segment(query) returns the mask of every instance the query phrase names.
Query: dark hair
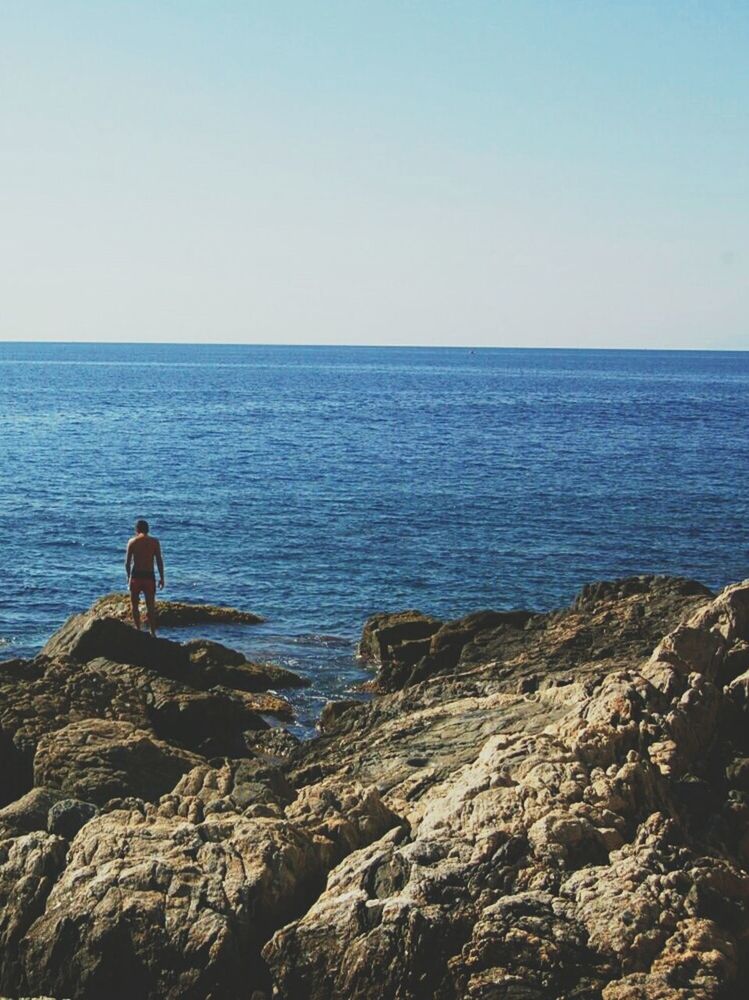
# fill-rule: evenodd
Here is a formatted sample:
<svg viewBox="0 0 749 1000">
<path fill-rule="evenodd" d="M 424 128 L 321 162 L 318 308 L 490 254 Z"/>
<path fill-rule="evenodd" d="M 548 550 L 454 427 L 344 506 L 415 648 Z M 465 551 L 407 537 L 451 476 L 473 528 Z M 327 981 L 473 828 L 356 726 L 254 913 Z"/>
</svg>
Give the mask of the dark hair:
<svg viewBox="0 0 749 1000">
<path fill-rule="evenodd" d="M 136 523 L 135 527 L 137 532 L 147 534 L 149 531 L 149 527 L 148 522 L 144 519 L 139 519 Z"/>
</svg>

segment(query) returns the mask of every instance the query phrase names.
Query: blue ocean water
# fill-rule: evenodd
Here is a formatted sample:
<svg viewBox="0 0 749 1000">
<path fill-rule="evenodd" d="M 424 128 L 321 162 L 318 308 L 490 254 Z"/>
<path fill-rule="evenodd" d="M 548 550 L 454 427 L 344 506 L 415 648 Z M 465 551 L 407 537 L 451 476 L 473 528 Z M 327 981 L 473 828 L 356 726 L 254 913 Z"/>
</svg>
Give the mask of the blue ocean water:
<svg viewBox="0 0 749 1000">
<path fill-rule="evenodd" d="M 308 731 L 326 697 L 340 696 L 367 674 L 353 659 L 353 644 L 365 618 L 375 610 L 415 607 L 451 618 L 482 607 L 551 608 L 568 602 L 587 581 L 643 572 L 689 574 L 714 587 L 748 576 L 749 353 L 145 345 L 28 344 L 0 343 L 0 526 L 4 548 L 0 627 L 1 655 L 31 654 L 68 615 L 124 584 L 123 551 L 135 516 L 146 516 L 164 545 L 168 597 L 228 604 L 258 611 L 269 618 L 263 627 L 211 629 L 211 636 L 310 675 L 314 687 L 296 696 L 301 731 Z"/>
</svg>

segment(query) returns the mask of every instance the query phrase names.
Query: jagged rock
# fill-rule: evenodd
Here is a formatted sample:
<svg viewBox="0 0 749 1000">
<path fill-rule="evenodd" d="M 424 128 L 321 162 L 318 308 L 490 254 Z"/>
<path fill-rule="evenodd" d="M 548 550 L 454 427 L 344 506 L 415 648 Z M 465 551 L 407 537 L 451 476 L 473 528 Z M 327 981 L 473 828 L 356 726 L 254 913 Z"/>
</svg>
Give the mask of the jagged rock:
<svg viewBox="0 0 749 1000">
<path fill-rule="evenodd" d="M 483 611 L 471 614 L 461 619 L 443 624 L 423 643 L 408 642 L 392 645 L 388 659 L 382 665 L 377 677 L 377 688 L 381 690 L 393 690 L 419 682 L 433 676 L 450 672 L 456 668 L 466 650 L 473 655 L 486 644 L 490 642 L 496 645 L 503 637 L 523 630 L 530 620 L 536 617 L 534 613 L 523 611 L 511 611 L 503 612 Z"/>
<path fill-rule="evenodd" d="M 585 585 L 575 600 L 572 608 L 578 611 L 589 611 L 602 604 L 610 606 L 627 600 L 632 597 L 643 596 L 650 598 L 659 591 L 686 598 L 701 597 L 708 598 L 713 596 L 711 591 L 697 581 L 688 578 L 652 575 L 643 575 L 611 581 L 600 581 Z"/>
<path fill-rule="evenodd" d="M 441 627 L 442 622 L 438 619 L 415 610 L 393 613 L 380 613 L 370 616 L 365 624 L 358 648 L 358 655 L 362 660 L 375 664 L 388 664 L 392 649 L 404 643 L 428 639 Z"/>
<path fill-rule="evenodd" d="M 0 663 L 0 759 L 4 765 L 0 770 L 0 805 L 11 801 L 26 793 L 33 786 L 33 759 L 40 736 L 78 720 L 97 716 L 106 717 L 117 716 L 147 726 L 147 711 L 139 689 L 124 690 L 121 678 L 84 667 L 72 660 L 49 660 L 45 659 L 23 662 L 23 668 L 7 672 Z"/>
<path fill-rule="evenodd" d="M 267 724 L 254 709 L 230 692 L 224 693 L 212 690 L 207 692 L 197 691 L 185 691 L 154 701 L 152 709 L 152 720 L 154 731 L 163 739 L 180 744 L 208 756 L 222 754 L 240 756 L 244 747 L 243 732 L 250 729 L 266 729 Z"/>
<path fill-rule="evenodd" d="M 749 972 L 749 821 L 746 651 L 749 646 L 749 583 L 728 588 L 715 598 L 697 583 L 660 577 L 641 577 L 587 588 L 569 610 L 515 618 L 483 612 L 456 622 L 418 622 L 430 634 L 384 633 L 372 647 L 405 686 L 340 710 L 319 738 L 300 744 L 284 730 L 244 731 L 242 752 L 194 762 L 156 795 L 127 781 L 77 833 L 40 890 L 32 861 L 4 864 L 0 842 L 0 882 L 13 913 L 13 887 L 33 901 L 16 920 L 20 930 L 0 953 L 0 988 L 12 994 L 36 991 L 83 1000 L 176 997 L 397 1000 L 732 1000 L 742 997 Z M 155 743 L 159 706 L 188 705 L 199 728 L 202 702 L 185 694 L 237 697 L 220 684 L 201 689 L 195 662 L 179 682 L 153 667 L 61 658 L 0 666 L 0 753 L 45 752 L 44 735 L 90 704 L 123 716 Z M 103 782 L 110 767 L 106 737 L 101 751 L 76 745 L 75 755 L 90 753 Z M 184 754 L 187 726 L 174 732 L 167 752 Z M 59 784 L 77 769 L 55 757 L 62 778 L 39 776 Z M 218 714 L 203 750 L 211 753 Z M 242 665 L 220 650 L 225 667 Z M 18 816 L 35 816 L 33 801 Z"/>
<path fill-rule="evenodd" d="M 108 813 L 87 823 L 71 846 L 67 867 L 51 893 L 44 912 L 26 934 L 23 951 L 24 981 L 34 990 L 44 981 L 55 993 L 74 993 L 79 999 L 159 997 L 169 1000 L 191 996 L 232 997 L 250 995 L 255 988 L 269 991 L 270 984 L 258 950 L 273 930 L 304 910 L 323 886 L 325 874 L 347 850 L 361 846 L 396 821 L 374 794 L 349 785 L 315 793 L 311 788 L 290 818 L 249 815 L 232 811 L 212 811 L 198 823 L 164 813 L 164 806 Z M 231 769 L 211 775 L 199 770 L 182 782 L 182 792 L 190 782 L 200 795 L 213 784 L 230 786 L 230 797 L 246 786 Z"/>
<path fill-rule="evenodd" d="M 219 674 L 207 676 L 202 666 L 189 658 L 194 645 L 185 646 L 140 633 L 120 621 L 73 616 L 45 647 L 46 652 L 31 661 L 15 660 L 0 664 L 0 806 L 25 794 L 33 784 L 32 761 L 40 737 L 81 719 L 104 718 L 130 723 L 157 736 L 177 741 L 187 749 L 213 754 L 248 755 L 245 735 L 249 730 L 267 727 L 259 713 L 290 719 L 293 713 L 290 703 L 279 695 L 259 690 L 270 682 L 294 683 L 295 675 L 277 668 L 243 663 L 217 667 Z M 220 647 L 230 657 L 233 651 Z"/>
<path fill-rule="evenodd" d="M 228 607 L 194 603 L 170 601 L 159 597 L 157 604 L 158 621 L 160 626 L 173 628 L 205 624 L 257 624 L 266 621 L 263 617 L 257 614 Z M 130 623 L 132 619 L 129 594 L 125 593 L 114 593 L 102 597 L 92 605 L 88 613 L 101 617 L 112 617 Z M 144 619 L 147 620 L 147 614 L 143 614 Z"/>
<path fill-rule="evenodd" d="M 301 741 L 292 733 L 282 727 L 273 727 L 263 731 L 247 731 L 244 735 L 246 745 L 251 752 L 267 756 L 273 759 L 288 760 L 300 745 Z"/>
<path fill-rule="evenodd" d="M 34 760 L 34 780 L 37 785 L 60 789 L 69 796 L 100 805 L 117 796 L 134 795 L 147 799 L 155 799 L 173 786 L 181 775 L 200 762 L 198 757 L 155 738 L 129 723 L 98 719 L 86 719 L 41 737 Z"/>
<path fill-rule="evenodd" d="M 718 1000 L 747 969 L 749 874 L 724 856 L 727 849 L 740 858 L 746 847 L 746 820 L 716 768 L 747 736 L 725 722 L 722 690 L 715 684 L 734 643 L 746 641 L 749 619 L 741 617 L 749 586 L 726 594 L 681 625 L 680 619 L 705 602 L 705 589 L 659 578 L 597 589 L 569 612 L 530 621 L 498 662 L 413 685 L 365 706 L 355 728 L 322 739 L 299 758 L 298 782 L 337 763 L 379 785 L 386 803 L 410 821 L 410 835 L 390 835 L 347 857 L 329 877 L 326 890 L 303 917 L 279 930 L 264 949 L 279 997 L 342 998 L 352 996 L 475 998 L 692 997 Z M 544 642 L 548 656 L 563 660 L 566 684 L 556 686 L 553 672 L 541 670 Z M 686 792 L 710 796 L 711 810 L 685 808 Z M 661 678 L 656 662 L 683 680 L 656 685 L 639 671 Z M 517 689 L 531 667 L 543 679 L 529 691 Z M 614 671 L 599 651 L 609 646 L 622 650 Z M 672 633 L 647 661 L 666 624 Z M 656 609 L 662 628 L 654 636 Z"/>
<path fill-rule="evenodd" d="M 62 839 L 44 832 L 35 831 L 17 838 L 0 842 L 0 989 L 16 995 L 22 976 L 21 946 L 29 927 L 43 913 L 49 893 L 65 866 L 67 843 Z"/>
</svg>

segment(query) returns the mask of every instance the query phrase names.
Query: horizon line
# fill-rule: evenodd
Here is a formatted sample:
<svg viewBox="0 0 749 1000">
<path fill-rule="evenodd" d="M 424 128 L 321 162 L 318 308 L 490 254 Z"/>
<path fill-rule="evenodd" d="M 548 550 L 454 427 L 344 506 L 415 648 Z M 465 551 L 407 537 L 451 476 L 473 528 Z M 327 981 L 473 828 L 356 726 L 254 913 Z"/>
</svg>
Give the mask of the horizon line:
<svg viewBox="0 0 749 1000">
<path fill-rule="evenodd" d="M 80 346 L 166 347 L 175 346 L 273 348 L 299 348 L 314 349 L 318 348 L 410 350 L 517 351 L 592 351 L 612 353 L 719 353 L 737 354 L 749 353 L 749 348 L 643 347 L 618 347 L 493 345 L 477 344 L 389 344 L 367 343 L 358 344 L 331 342 L 301 343 L 295 342 L 199 341 L 195 340 L 139 341 L 118 340 L 114 341 L 78 340 L 13 340 L 0 338 L 0 345 L 33 345 Z"/>
</svg>

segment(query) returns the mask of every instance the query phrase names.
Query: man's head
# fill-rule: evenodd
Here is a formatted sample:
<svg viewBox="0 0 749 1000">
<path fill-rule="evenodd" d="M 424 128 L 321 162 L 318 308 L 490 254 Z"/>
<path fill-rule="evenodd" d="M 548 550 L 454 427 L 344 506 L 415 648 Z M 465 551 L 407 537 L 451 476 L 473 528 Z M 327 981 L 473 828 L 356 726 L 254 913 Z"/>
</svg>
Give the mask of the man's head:
<svg viewBox="0 0 749 1000">
<path fill-rule="evenodd" d="M 135 525 L 135 529 L 137 533 L 142 534 L 147 534 L 149 531 L 149 527 L 148 522 L 144 519 L 138 519 Z"/>
</svg>

